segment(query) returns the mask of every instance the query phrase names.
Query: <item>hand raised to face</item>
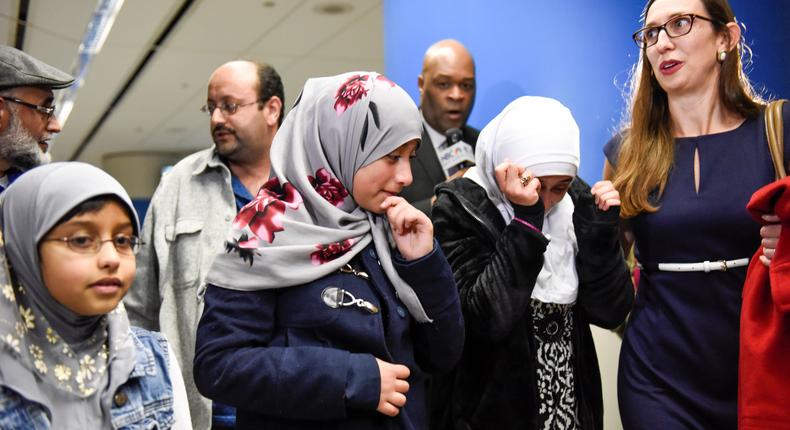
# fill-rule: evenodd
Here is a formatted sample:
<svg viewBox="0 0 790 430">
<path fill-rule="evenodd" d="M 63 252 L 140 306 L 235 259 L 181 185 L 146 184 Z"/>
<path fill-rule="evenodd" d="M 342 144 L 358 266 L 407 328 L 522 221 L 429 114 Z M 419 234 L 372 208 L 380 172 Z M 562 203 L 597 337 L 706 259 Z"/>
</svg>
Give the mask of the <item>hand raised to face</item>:
<svg viewBox="0 0 790 430">
<path fill-rule="evenodd" d="M 600 210 L 605 211 L 614 206 L 620 206 L 620 196 L 618 191 L 614 187 L 611 181 L 606 180 L 600 181 L 593 185 L 591 192 L 595 200 L 595 204 Z"/>
<path fill-rule="evenodd" d="M 523 167 L 513 163 L 508 160 L 506 160 L 495 168 L 495 179 L 500 190 L 511 203 L 523 206 L 532 206 L 538 202 L 539 198 L 539 193 L 541 185 L 539 180 L 533 176 L 531 172 Z"/>
<path fill-rule="evenodd" d="M 398 249 L 405 259 L 410 261 L 425 256 L 433 250 L 433 225 L 429 218 L 422 212 L 414 207 L 401 197 L 393 196 L 387 198 L 382 202 L 381 207 L 385 212 L 391 228 L 393 237 Z"/>
</svg>

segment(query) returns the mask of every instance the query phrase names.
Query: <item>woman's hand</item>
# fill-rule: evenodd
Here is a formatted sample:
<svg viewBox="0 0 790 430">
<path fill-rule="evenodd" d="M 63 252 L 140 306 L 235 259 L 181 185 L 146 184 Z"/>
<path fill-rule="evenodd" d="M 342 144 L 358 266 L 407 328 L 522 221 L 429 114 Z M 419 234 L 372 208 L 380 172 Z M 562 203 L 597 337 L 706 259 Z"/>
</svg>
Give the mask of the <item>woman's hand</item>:
<svg viewBox="0 0 790 430">
<path fill-rule="evenodd" d="M 522 167 L 507 160 L 506 160 L 495 168 L 495 179 L 500 190 L 511 203 L 523 206 L 533 206 L 539 199 L 540 181 L 529 171 Z"/>
<path fill-rule="evenodd" d="M 434 246 L 433 225 L 429 218 L 422 212 L 414 207 L 401 197 L 392 196 L 387 198 L 382 202 L 381 207 L 385 212 L 390 225 L 397 248 L 403 257 L 408 261 L 415 260 L 424 256 L 431 252 Z"/>
<path fill-rule="evenodd" d="M 595 199 L 595 203 L 598 208 L 603 211 L 607 211 L 611 206 L 620 206 L 621 202 L 619 192 L 614 187 L 611 181 L 607 180 L 596 182 L 591 189 L 591 193 Z"/>
<path fill-rule="evenodd" d="M 766 266 L 769 266 L 770 262 L 774 255 L 781 231 L 781 224 L 779 224 L 780 219 L 775 215 L 763 215 L 762 217 L 764 221 L 774 224 L 768 224 L 761 227 L 760 232 L 762 240 L 761 244 L 763 248 L 763 253 L 760 257 L 760 261 Z"/>
<path fill-rule="evenodd" d="M 409 389 L 409 384 L 406 380 L 410 374 L 410 370 L 406 366 L 390 363 L 376 358 L 380 373 L 380 378 L 381 382 L 380 387 L 380 400 L 376 410 L 385 415 L 393 417 L 399 414 L 400 410 L 406 403 L 406 394 Z"/>
</svg>

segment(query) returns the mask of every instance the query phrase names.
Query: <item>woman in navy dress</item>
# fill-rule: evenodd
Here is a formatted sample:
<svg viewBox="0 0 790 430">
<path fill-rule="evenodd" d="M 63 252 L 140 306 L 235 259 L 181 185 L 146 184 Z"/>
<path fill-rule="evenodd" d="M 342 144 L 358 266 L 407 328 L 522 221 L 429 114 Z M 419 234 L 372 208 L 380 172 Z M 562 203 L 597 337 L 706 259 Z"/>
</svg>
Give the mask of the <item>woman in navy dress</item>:
<svg viewBox="0 0 790 430">
<path fill-rule="evenodd" d="M 643 266 L 639 288 L 622 346 L 618 374 L 618 395 L 623 428 L 722 429 L 737 427 L 738 343 L 741 293 L 749 259 L 760 245 L 760 229 L 744 209 L 753 191 L 774 180 L 774 171 L 764 132 L 762 101 L 754 94 L 742 69 L 741 56 L 743 50 L 741 32 L 727 0 L 650 0 L 644 9 L 644 27 L 633 35 L 643 54 L 635 72 L 629 124 L 604 147 L 607 158 L 603 174 L 622 192 L 622 214 L 631 230 L 624 235 L 628 243 L 635 241 L 637 259 Z M 784 122 L 790 118 L 785 108 Z"/>
</svg>

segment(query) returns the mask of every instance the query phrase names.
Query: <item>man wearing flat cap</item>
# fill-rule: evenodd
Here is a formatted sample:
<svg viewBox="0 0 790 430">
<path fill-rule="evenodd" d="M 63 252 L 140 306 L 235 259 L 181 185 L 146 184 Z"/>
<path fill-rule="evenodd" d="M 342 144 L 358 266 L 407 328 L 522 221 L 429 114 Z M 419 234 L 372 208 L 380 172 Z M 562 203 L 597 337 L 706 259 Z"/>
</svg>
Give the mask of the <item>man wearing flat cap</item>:
<svg viewBox="0 0 790 430">
<path fill-rule="evenodd" d="M 65 88 L 71 85 L 74 80 L 72 76 L 21 51 L 5 45 L 0 45 L 0 193 L 17 177 L 30 168 L 49 162 L 49 141 L 55 133 L 60 132 L 61 126 L 54 114 L 55 107 L 52 103 L 54 99 L 53 90 Z"/>
</svg>

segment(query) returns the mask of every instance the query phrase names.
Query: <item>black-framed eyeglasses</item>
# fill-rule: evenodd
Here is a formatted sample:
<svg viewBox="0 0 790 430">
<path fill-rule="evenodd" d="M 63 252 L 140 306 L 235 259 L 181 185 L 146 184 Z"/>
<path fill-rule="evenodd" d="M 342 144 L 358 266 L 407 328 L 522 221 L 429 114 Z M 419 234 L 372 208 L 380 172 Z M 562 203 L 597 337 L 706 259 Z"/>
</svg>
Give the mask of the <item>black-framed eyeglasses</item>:
<svg viewBox="0 0 790 430">
<path fill-rule="evenodd" d="M 3 99 L 35 110 L 41 113 L 46 116 L 47 121 L 54 113 L 57 106 L 43 106 L 30 103 L 13 97 L 5 96 L 0 96 Z"/>
<path fill-rule="evenodd" d="M 45 241 L 56 241 L 65 242 L 72 251 L 82 254 L 97 254 L 101 249 L 104 243 L 111 242 L 118 253 L 128 255 L 135 255 L 138 251 L 142 243 L 138 237 L 131 235 L 126 235 L 120 234 L 110 239 L 100 240 L 99 238 L 89 235 L 78 235 L 67 237 L 42 239 Z"/>
<path fill-rule="evenodd" d="M 676 16 L 670 19 L 662 25 L 645 27 L 633 33 L 632 37 L 639 48 L 644 49 L 656 44 L 661 30 L 663 29 L 669 38 L 674 38 L 683 36 L 689 33 L 693 26 L 695 19 L 699 19 L 714 23 L 718 23 L 718 21 L 699 15 L 689 13 Z"/>
<path fill-rule="evenodd" d="M 219 104 L 209 103 L 201 107 L 200 110 L 210 116 L 212 115 L 215 109 L 219 108 L 222 114 L 226 116 L 232 115 L 236 113 L 239 108 L 255 104 L 260 102 L 258 100 L 247 103 L 240 104 L 234 103 L 224 102 Z"/>
</svg>

